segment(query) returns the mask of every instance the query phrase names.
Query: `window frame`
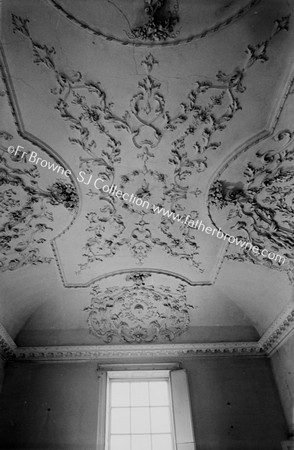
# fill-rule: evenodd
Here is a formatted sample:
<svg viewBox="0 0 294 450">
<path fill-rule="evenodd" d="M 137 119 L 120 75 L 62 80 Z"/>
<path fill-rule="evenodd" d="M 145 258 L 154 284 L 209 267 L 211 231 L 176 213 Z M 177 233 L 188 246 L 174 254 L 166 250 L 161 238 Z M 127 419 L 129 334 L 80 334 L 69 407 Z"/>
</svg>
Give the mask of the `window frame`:
<svg viewBox="0 0 294 450">
<path fill-rule="evenodd" d="M 146 373 L 148 372 L 149 379 L 156 378 L 169 378 L 170 394 L 171 401 L 173 430 L 175 450 L 196 450 L 190 398 L 187 375 L 186 370 L 180 368 L 178 364 L 165 364 L 152 365 L 144 364 L 140 365 L 136 364 L 123 365 L 119 364 L 98 366 L 98 415 L 97 438 L 97 450 L 108 450 L 106 445 L 108 436 L 107 431 L 108 403 L 108 398 L 109 378 L 119 378 L 124 379 L 131 378 L 146 378 Z"/>
<path fill-rule="evenodd" d="M 173 450 L 176 450 L 176 444 L 175 431 L 173 409 L 173 405 L 171 388 L 170 371 L 168 370 L 130 370 L 128 371 L 111 371 L 107 372 L 107 382 L 106 405 L 106 413 L 105 436 L 105 450 L 110 450 L 109 445 L 110 432 L 109 428 L 110 414 L 110 387 L 112 380 L 119 380 L 123 382 L 128 381 L 135 381 L 139 380 L 148 382 L 154 380 L 159 381 L 164 380 L 168 382 L 169 400 L 169 406 L 171 417 L 171 433 L 173 444 Z"/>
</svg>

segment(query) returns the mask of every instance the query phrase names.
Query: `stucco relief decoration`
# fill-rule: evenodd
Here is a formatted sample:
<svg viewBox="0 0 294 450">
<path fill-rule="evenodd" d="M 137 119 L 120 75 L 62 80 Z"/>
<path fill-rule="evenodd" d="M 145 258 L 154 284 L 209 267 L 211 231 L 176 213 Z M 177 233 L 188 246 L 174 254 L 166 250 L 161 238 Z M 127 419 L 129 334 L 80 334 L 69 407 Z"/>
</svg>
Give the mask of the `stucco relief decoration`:
<svg viewBox="0 0 294 450">
<path fill-rule="evenodd" d="M 28 162 L 30 156 L 29 143 L 24 147 L 20 146 L 17 153 L 12 143 L 19 142 L 20 136 L 13 121 L 14 134 L 1 129 L 0 136 L 0 144 L 1 148 L 0 163 L 0 272 L 12 271 L 28 265 L 36 265 L 44 263 L 50 263 L 53 258 L 48 244 L 53 236 L 54 223 L 61 210 L 64 219 L 69 221 L 73 220 L 78 204 L 78 197 L 76 189 L 71 180 L 66 180 L 55 173 L 50 182 L 44 180 L 37 166 Z M 15 114 L 7 89 L 0 92 L 0 102 L 10 103 L 11 119 Z M 5 117 L 9 123 L 9 116 Z"/>
<path fill-rule="evenodd" d="M 62 0 L 47 0 L 55 10 L 76 26 L 85 29 L 95 37 L 127 46 L 146 47 L 174 46 L 205 38 L 225 28 L 231 24 L 239 20 L 260 3 L 263 0 L 241 0 L 233 2 L 229 2 L 223 6 L 216 1 L 209 12 L 199 9 L 197 2 L 180 2 L 180 0 L 140 0 L 133 2 L 126 0 L 102 0 L 96 2 L 95 9 L 91 7 L 81 14 L 74 2 L 69 2 Z M 107 28 L 102 19 L 108 15 L 116 26 Z"/>
<path fill-rule="evenodd" d="M 160 285 L 155 287 L 150 284 L 146 284 L 146 280 L 152 275 L 143 273 L 135 273 L 126 276 L 126 282 L 132 282 L 132 285 L 110 287 L 103 290 L 96 284 L 92 289 L 92 296 L 91 305 L 83 310 L 88 311 L 88 324 L 90 332 L 104 342 L 109 343 L 115 342 L 138 343 L 154 342 L 161 339 L 171 341 L 186 331 L 190 323 L 189 310 L 194 306 L 187 304 L 184 285 L 180 284 L 174 293 L 169 287 Z"/>
<path fill-rule="evenodd" d="M 245 63 L 230 72 L 219 70 L 215 77 L 215 82 L 196 80 L 184 101 L 180 103 L 173 113 L 166 109 L 167 97 L 154 73 L 159 63 L 150 52 L 140 63 L 146 74 L 141 78 L 124 114 L 119 113 L 106 88 L 97 80 L 89 80 L 79 70 L 70 75 L 59 69 L 55 61 L 55 49 L 34 40 L 29 31 L 29 20 L 12 15 L 13 28 L 32 43 L 34 64 L 45 66 L 54 75 L 56 84 L 50 91 L 56 98 L 56 109 L 61 117 L 68 125 L 69 141 L 86 155 L 80 157 L 80 168 L 89 174 L 95 169 L 97 175 L 110 185 L 115 184 L 141 198 L 175 212 L 190 214 L 191 219 L 197 218 L 198 211 L 190 207 L 201 192 L 197 186 L 197 174 L 207 169 L 209 153 L 221 149 L 221 138 L 223 132 L 241 108 L 241 95 L 246 90 L 245 81 L 246 73 L 257 63 L 264 63 L 268 60 L 267 49 L 275 35 L 288 27 L 289 16 L 275 22 L 272 32 L 268 39 L 255 45 L 247 45 Z M 127 248 L 137 264 L 142 264 L 155 248 L 174 258 L 182 259 L 200 272 L 204 271 L 199 256 L 199 248 L 194 231 L 181 224 L 175 224 L 172 218 L 156 215 L 152 209 L 133 208 L 129 203 L 89 190 L 88 195 L 99 195 L 100 210 L 87 211 L 85 215 L 89 223 L 83 255 L 84 261 L 79 266 L 79 271 L 87 270 L 93 263 L 116 256 L 122 247 Z M 132 139 L 134 153 L 137 157 L 137 169 L 117 175 L 122 161 L 122 139 L 128 136 Z M 169 165 L 155 171 L 154 160 L 164 151 Z M 97 144 L 99 135 L 99 149 Z"/>
<path fill-rule="evenodd" d="M 294 132 L 289 130 L 282 130 L 272 138 L 271 143 L 257 152 L 248 164 L 243 174 L 243 180 L 237 183 L 231 183 L 225 180 L 216 181 L 211 187 L 209 196 L 211 212 L 217 209 L 222 209 L 226 215 L 230 228 L 254 245 L 285 256 L 285 264 L 278 261 L 273 261 L 254 255 L 250 251 L 228 255 L 230 259 L 241 261 L 250 260 L 254 263 L 266 265 L 281 270 L 287 271 L 290 278 L 294 280 L 294 237 L 293 233 L 294 227 L 294 172 L 293 168 L 294 154 Z"/>
<path fill-rule="evenodd" d="M 171 8 L 168 3 L 174 3 L 169 0 L 144 0 L 144 10 L 146 18 L 146 23 L 131 30 L 131 32 L 127 34 L 129 38 L 134 38 L 145 41 L 164 41 L 168 38 L 175 38 L 179 33 L 179 31 L 175 32 L 174 28 L 179 21 L 178 9 L 179 10 L 178 0 L 175 0 L 174 4 Z"/>
<path fill-rule="evenodd" d="M 1 215 L 0 236 L 0 248 L 1 252 L 0 263 L 0 271 L 13 270 L 26 265 L 33 265 L 50 262 L 53 258 L 44 256 L 43 253 L 48 241 L 48 237 L 52 237 L 54 218 L 54 207 L 61 205 L 72 215 L 77 206 L 78 198 L 74 186 L 60 179 L 45 187 L 40 182 L 40 174 L 36 167 L 27 163 L 26 155 L 21 161 L 21 154 L 15 156 L 5 155 L 0 156 L 0 211 Z"/>
</svg>

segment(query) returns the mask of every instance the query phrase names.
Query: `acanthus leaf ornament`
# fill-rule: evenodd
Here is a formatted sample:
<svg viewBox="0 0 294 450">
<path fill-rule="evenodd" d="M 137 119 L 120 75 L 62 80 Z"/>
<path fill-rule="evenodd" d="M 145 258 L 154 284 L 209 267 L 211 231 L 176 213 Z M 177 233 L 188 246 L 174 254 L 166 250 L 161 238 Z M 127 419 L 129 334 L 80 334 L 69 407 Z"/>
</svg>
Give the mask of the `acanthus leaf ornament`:
<svg viewBox="0 0 294 450">
<path fill-rule="evenodd" d="M 179 33 L 179 31 L 175 32 L 174 28 L 179 21 L 178 10 L 178 0 L 176 0 L 173 10 L 167 10 L 167 0 L 144 0 L 144 10 L 146 17 L 146 23 L 143 25 L 132 29 L 131 32 L 127 33 L 128 37 L 132 39 L 138 39 L 144 41 L 157 41 L 155 42 L 165 41 L 169 38 L 175 38 Z"/>
<path fill-rule="evenodd" d="M 266 249 L 267 254 L 273 253 L 280 256 L 275 260 L 259 255 L 255 255 L 247 249 L 241 253 L 227 254 L 227 258 L 232 260 L 243 261 L 249 260 L 257 264 L 261 264 L 274 269 L 287 272 L 290 280 L 293 280 L 294 257 L 294 237 L 293 233 L 294 227 L 294 197 L 293 193 L 294 181 L 294 170 L 293 166 L 294 156 L 294 132 L 286 129 L 278 132 L 273 136 L 270 142 L 272 148 L 265 147 L 257 151 L 243 172 L 243 181 L 236 183 L 220 180 L 215 181 L 212 185 L 209 192 L 209 204 L 211 210 L 223 209 L 227 216 L 231 229 L 234 230 L 234 235 L 246 240 L 261 249 Z"/>
<path fill-rule="evenodd" d="M 184 131 L 181 138 L 185 141 L 187 137 L 196 135 L 198 139 L 194 140 L 194 146 L 200 154 L 211 148 L 216 150 L 222 143 L 211 141 L 215 131 L 222 131 L 241 107 L 239 100 L 235 93 L 243 93 L 246 88 L 243 84 L 246 72 L 258 61 L 265 62 L 268 58 L 266 51 L 270 42 L 280 30 L 287 30 L 289 17 L 281 19 L 281 24 L 278 28 L 275 21 L 274 30 L 268 39 L 256 45 L 248 45 L 247 50 L 248 57 L 245 61 L 242 68 L 236 67 L 231 73 L 227 74 L 220 70 L 216 75 L 217 83 L 196 81 L 195 86 L 188 95 L 188 101 L 180 104 L 181 112 L 172 117 L 165 107 L 165 98 L 160 91 L 161 83 L 151 74 L 158 62 L 150 52 L 141 63 L 145 69 L 147 75 L 138 84 L 138 92 L 132 96 L 129 110 L 122 116 L 113 112 L 114 104 L 108 101 L 108 95 L 99 82 L 87 80 L 78 70 L 73 76 L 58 70 L 54 61 L 55 49 L 40 44 L 31 37 L 27 24 L 29 21 L 13 15 L 14 31 L 18 31 L 31 41 L 36 64 L 43 64 L 50 70 L 54 71 L 58 88 L 52 89 L 52 93 L 59 96 L 56 107 L 62 118 L 70 123 L 70 128 L 80 134 L 79 138 L 68 138 L 73 143 L 78 144 L 88 153 L 95 157 L 95 150 L 96 144 L 88 125 L 92 123 L 99 133 L 104 134 L 108 141 L 115 145 L 118 153 L 121 144 L 107 127 L 108 124 L 113 124 L 116 130 L 130 133 L 135 147 L 140 149 L 147 145 L 153 148 L 158 146 L 164 133 L 175 131 L 182 124 L 189 121 L 188 125 Z M 144 128 L 148 128 L 150 133 L 150 140 L 140 141 L 139 135 Z M 94 95 L 97 104 L 89 106 L 88 94 Z M 77 115 L 71 105 L 80 107 L 81 114 Z M 228 106 L 222 107 L 225 96 L 228 100 Z"/>
<path fill-rule="evenodd" d="M 200 192 L 195 185 L 190 191 L 191 181 L 208 168 L 210 152 L 219 150 L 222 144 L 219 137 L 242 107 L 239 97 L 246 90 L 245 81 L 247 71 L 257 63 L 266 61 L 270 41 L 280 31 L 287 28 L 287 20 L 280 20 L 267 40 L 247 47 L 247 57 L 242 65 L 227 73 L 221 70 L 217 72 L 214 82 L 196 80 L 185 101 L 180 103 L 174 114 L 166 108 L 166 97 L 160 81 L 153 75 L 159 63 L 150 52 L 141 62 L 146 73 L 138 82 L 137 88 L 130 100 L 128 108 L 121 114 L 107 91 L 98 80 L 88 80 L 80 70 L 72 75 L 59 70 L 55 61 L 55 49 L 39 43 L 32 38 L 25 19 L 13 18 L 14 29 L 31 41 L 35 64 L 43 64 L 55 77 L 56 86 L 50 90 L 57 99 L 56 108 L 61 118 L 69 125 L 69 141 L 86 153 L 80 160 L 80 167 L 88 173 L 93 166 L 101 178 L 110 185 L 115 183 L 127 191 L 130 185 L 138 197 L 165 207 L 171 211 L 189 210 L 189 199 Z M 94 262 L 115 256 L 122 247 L 127 248 L 138 264 L 142 264 L 155 247 L 174 258 L 186 259 L 187 263 L 201 271 L 201 263 L 198 258 L 199 246 L 190 229 L 165 217 L 161 218 L 159 224 L 154 222 L 153 210 L 137 211 L 130 204 L 98 194 L 104 220 L 97 211 L 86 212 L 89 224 L 84 249 L 85 262 L 80 263 L 80 270 L 88 269 Z M 121 136 L 129 136 L 133 142 L 132 150 L 137 157 L 138 165 L 136 169 L 124 174 L 117 175 L 119 163 L 123 157 Z M 172 169 L 172 175 L 153 169 L 152 160 L 161 150 L 162 139 L 171 136 L 167 159 Z M 102 143 L 98 148 L 97 133 Z M 94 196 L 93 190 L 86 195 Z"/>
<path fill-rule="evenodd" d="M 28 265 L 39 265 L 45 263 L 50 263 L 53 259 L 49 243 L 53 233 L 54 222 L 59 214 L 56 210 L 58 206 L 64 207 L 66 211 L 62 213 L 66 219 L 71 220 L 75 216 L 79 201 L 77 191 L 71 179 L 59 178 L 60 174 L 54 174 L 51 182 L 44 182 L 41 176 L 42 170 L 48 170 L 39 167 L 30 160 L 30 156 L 38 153 L 30 151 L 28 145 L 22 146 L 2 146 L 3 153 L 0 157 L 0 214 L 1 218 L 0 229 L 0 272 L 12 271 Z M 14 124 L 9 131 L 14 129 L 13 134 L 4 131 L 0 131 L 0 140 L 20 142 L 23 136 L 16 119 Z M 5 88 L 1 97 L 10 104 L 10 113 L 15 118 L 14 104 L 11 98 L 7 81 L 4 75 L 3 67 L 0 67 Z M 27 26 L 28 20 L 22 20 L 13 15 L 13 22 L 17 29 L 29 36 L 29 31 Z M 57 162 L 54 156 L 50 154 L 50 159 Z M 48 157 L 46 150 L 39 148 Z M 37 158 L 33 157 L 33 161 Z"/>
<path fill-rule="evenodd" d="M 78 199 L 76 191 L 73 185 L 62 180 L 57 180 L 45 189 L 39 187 L 39 173 L 36 165 L 28 168 L 21 163 L 15 158 L 11 157 L 12 163 L 4 156 L 0 156 L 0 183 L 1 187 L 0 200 L 1 221 L 0 232 L 0 248 L 1 252 L 0 265 L 0 271 L 14 270 L 28 264 L 33 265 L 50 262 L 53 258 L 46 256 L 42 256 L 40 250 L 47 241 L 47 233 L 54 230 L 51 225 L 54 220 L 54 214 L 51 207 L 61 204 L 69 211 L 74 212 L 77 207 Z"/>
<path fill-rule="evenodd" d="M 130 285 L 110 287 L 102 291 L 98 285 L 93 286 L 91 294 L 92 298 L 90 307 L 83 308 L 89 313 L 87 319 L 90 332 L 105 343 L 121 342 L 132 343 L 145 343 L 166 340 L 172 341 L 187 330 L 190 322 L 189 309 L 194 306 L 187 304 L 184 285 L 180 284 L 174 293 L 168 286 L 159 286 L 155 287 L 145 282 L 151 274 L 141 273 L 134 273 L 126 276 L 126 282 L 134 282 Z"/>
</svg>

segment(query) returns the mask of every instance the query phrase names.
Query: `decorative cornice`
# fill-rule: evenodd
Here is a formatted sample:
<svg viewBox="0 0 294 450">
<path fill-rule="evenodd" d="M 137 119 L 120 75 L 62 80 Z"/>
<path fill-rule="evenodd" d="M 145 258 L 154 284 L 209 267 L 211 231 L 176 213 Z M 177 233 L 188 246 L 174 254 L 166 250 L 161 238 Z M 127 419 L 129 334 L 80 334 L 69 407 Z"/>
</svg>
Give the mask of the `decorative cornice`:
<svg viewBox="0 0 294 450">
<path fill-rule="evenodd" d="M 15 357 L 15 352 L 17 351 L 17 347 L 13 340 L 10 336 L 7 331 L 1 323 L 0 324 L 0 359 L 7 360 Z"/>
<path fill-rule="evenodd" d="M 28 347 L 18 348 L 11 359 L 19 361 L 44 361 L 99 360 L 124 360 L 156 358 L 189 358 L 197 356 L 210 355 L 224 356 L 247 355 L 264 355 L 257 343 L 251 343 L 241 342 L 239 343 L 201 344 L 175 344 L 153 345 L 111 345 L 89 346 L 68 346 Z"/>
<path fill-rule="evenodd" d="M 169 46 L 173 46 L 190 43 L 191 41 L 202 39 L 215 33 L 223 29 L 238 20 L 259 4 L 261 0 L 252 0 L 243 7 L 238 10 L 235 14 L 193 35 L 186 38 L 158 41 L 138 41 L 130 38 L 128 39 L 122 39 L 111 35 L 107 35 L 101 31 L 89 25 L 69 12 L 64 8 L 55 0 L 47 0 L 50 5 L 52 6 L 62 14 L 72 23 L 100 38 L 112 42 L 116 42 L 125 46 L 128 45 L 139 47 Z"/>
<path fill-rule="evenodd" d="M 294 328 L 294 304 L 290 303 L 283 312 L 272 324 L 257 342 L 194 343 L 180 344 L 164 344 L 114 345 L 67 346 L 18 347 L 0 323 L 0 341 L 1 357 L 7 361 L 91 361 L 130 360 L 134 359 L 163 358 L 178 358 L 183 359 L 204 356 L 239 356 L 243 357 L 254 356 L 266 356 L 271 357 L 289 336 L 293 334 Z"/>
<path fill-rule="evenodd" d="M 293 302 L 291 302 L 265 332 L 259 341 L 260 346 L 266 354 L 270 356 L 282 345 L 286 338 L 290 336 L 294 330 L 294 306 Z"/>
</svg>

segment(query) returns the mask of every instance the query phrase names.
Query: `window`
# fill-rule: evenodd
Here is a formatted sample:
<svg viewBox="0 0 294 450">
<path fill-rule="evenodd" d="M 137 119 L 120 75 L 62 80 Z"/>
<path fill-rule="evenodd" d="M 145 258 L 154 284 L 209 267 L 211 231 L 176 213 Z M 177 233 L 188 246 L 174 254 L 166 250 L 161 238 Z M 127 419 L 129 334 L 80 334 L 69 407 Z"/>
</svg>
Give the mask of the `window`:
<svg viewBox="0 0 294 450">
<path fill-rule="evenodd" d="M 174 450 L 173 418 L 171 404 L 170 387 L 168 375 L 160 377 L 157 373 L 155 378 L 150 378 L 155 372 L 146 372 L 140 373 L 134 372 L 130 372 L 131 378 L 121 374 L 119 378 L 110 376 L 108 382 L 106 445 L 106 450 L 134 450 L 138 449 L 143 450 Z"/>
<path fill-rule="evenodd" d="M 98 439 L 97 444 L 97 450 L 196 450 L 195 446 L 186 373 L 184 370 L 102 370 L 100 367 L 99 377 Z"/>
</svg>

